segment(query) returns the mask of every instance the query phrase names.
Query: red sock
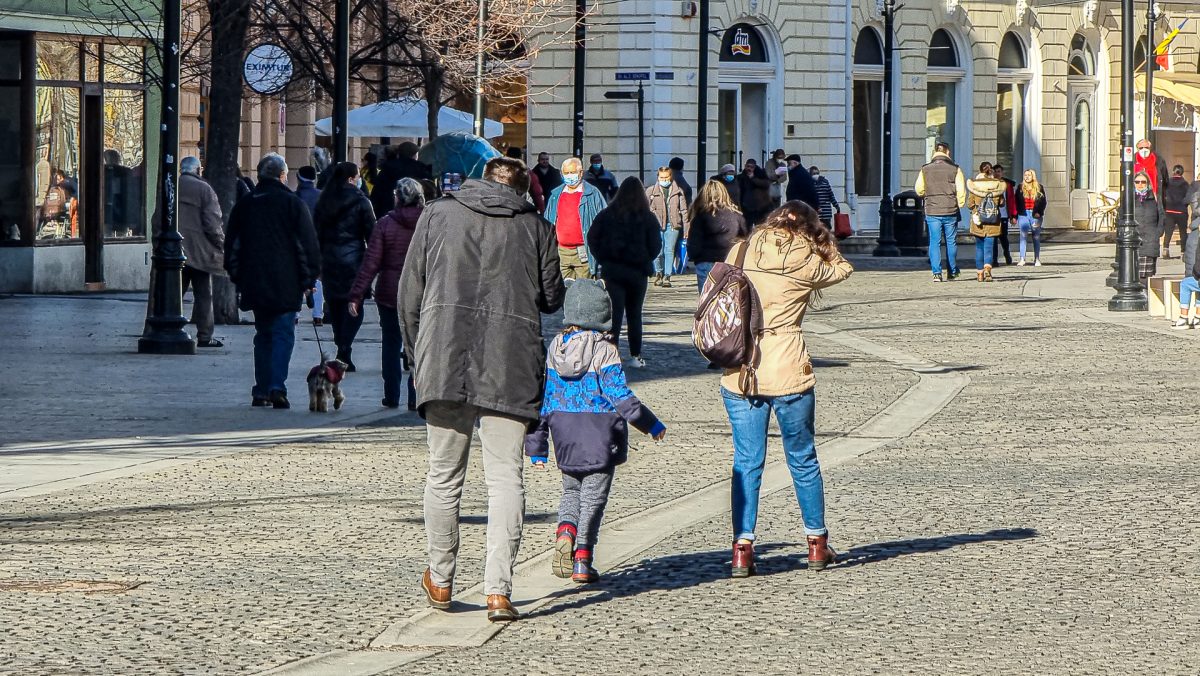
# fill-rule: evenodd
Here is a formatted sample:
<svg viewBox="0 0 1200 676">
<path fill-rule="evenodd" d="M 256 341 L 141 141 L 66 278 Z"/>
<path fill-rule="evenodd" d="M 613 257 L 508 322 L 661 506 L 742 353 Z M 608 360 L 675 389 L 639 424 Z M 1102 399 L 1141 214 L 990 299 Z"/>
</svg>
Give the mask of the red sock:
<svg viewBox="0 0 1200 676">
<path fill-rule="evenodd" d="M 556 538 L 568 535 L 573 539 L 577 536 L 577 530 L 575 525 L 570 523 L 565 522 L 558 525 L 556 534 Z"/>
<path fill-rule="evenodd" d="M 592 559 L 592 555 L 591 550 L 587 549 L 576 549 L 574 553 L 574 560 L 578 561 L 582 560 L 589 561 Z"/>
</svg>

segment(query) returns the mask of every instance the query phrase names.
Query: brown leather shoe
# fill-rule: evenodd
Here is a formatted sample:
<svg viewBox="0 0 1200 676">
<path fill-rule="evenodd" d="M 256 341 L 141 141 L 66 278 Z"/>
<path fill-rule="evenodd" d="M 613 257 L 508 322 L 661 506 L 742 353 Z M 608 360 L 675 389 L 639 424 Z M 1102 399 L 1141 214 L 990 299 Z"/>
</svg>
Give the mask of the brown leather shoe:
<svg viewBox="0 0 1200 676">
<path fill-rule="evenodd" d="M 736 578 L 744 578 L 756 574 L 756 567 L 754 561 L 753 546 L 752 542 L 743 543 L 734 541 L 733 549 L 733 553 L 731 569 L 731 577 Z"/>
<path fill-rule="evenodd" d="M 822 535 L 820 536 L 808 536 L 807 540 L 809 549 L 808 556 L 808 569 L 815 571 L 820 571 L 825 569 L 827 565 L 835 563 L 837 555 L 834 549 L 828 545 L 828 535 Z"/>
<path fill-rule="evenodd" d="M 432 582 L 431 571 L 427 568 L 422 577 L 421 585 L 426 595 L 429 605 L 436 609 L 445 610 L 450 608 L 451 604 L 452 590 L 452 586 L 442 587 L 436 585 Z"/>
<path fill-rule="evenodd" d="M 517 612 L 511 604 L 509 597 L 499 594 L 487 595 L 487 619 L 491 622 L 509 622 L 518 620 L 519 616 Z"/>
</svg>

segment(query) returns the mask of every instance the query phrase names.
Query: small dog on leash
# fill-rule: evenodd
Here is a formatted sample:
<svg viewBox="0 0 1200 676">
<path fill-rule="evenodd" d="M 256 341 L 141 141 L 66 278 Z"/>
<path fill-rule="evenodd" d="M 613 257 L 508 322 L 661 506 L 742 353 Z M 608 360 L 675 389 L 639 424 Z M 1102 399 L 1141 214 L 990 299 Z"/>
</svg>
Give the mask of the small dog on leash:
<svg viewBox="0 0 1200 676">
<path fill-rule="evenodd" d="M 310 398 L 309 407 L 310 412 L 328 412 L 331 400 L 335 410 L 340 409 L 345 399 L 340 387 L 340 383 L 344 377 L 348 364 L 336 359 L 324 361 L 311 369 L 307 377 Z"/>
</svg>

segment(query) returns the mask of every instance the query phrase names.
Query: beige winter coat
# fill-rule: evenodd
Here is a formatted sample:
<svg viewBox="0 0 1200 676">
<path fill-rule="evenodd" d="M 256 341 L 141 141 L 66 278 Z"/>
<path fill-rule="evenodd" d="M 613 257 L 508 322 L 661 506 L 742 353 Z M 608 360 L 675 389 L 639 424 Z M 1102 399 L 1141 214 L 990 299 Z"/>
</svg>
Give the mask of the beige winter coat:
<svg viewBox="0 0 1200 676">
<path fill-rule="evenodd" d="M 1005 205 L 1005 197 L 1007 186 L 1002 180 L 987 178 L 980 174 L 975 180 L 966 182 L 969 194 L 967 205 L 972 214 L 970 231 L 972 235 L 979 237 L 998 237 L 1001 233 L 1001 223 L 989 225 L 977 224 L 975 217 L 984 198 L 990 193 L 997 207 L 1002 215 L 1006 212 Z"/>
<path fill-rule="evenodd" d="M 776 229 L 760 228 L 748 240 L 749 251 L 746 257 L 744 270 L 756 290 L 763 308 L 763 333 L 759 341 L 760 358 L 757 368 L 757 386 L 753 391 L 743 392 L 740 383 L 740 370 L 726 370 L 721 382 L 723 387 L 734 393 L 763 396 L 779 396 L 802 393 L 814 388 L 815 382 L 812 364 L 806 348 L 801 326 L 812 291 L 831 286 L 848 278 L 854 269 L 838 252 L 831 262 L 826 262 L 818 256 L 807 239 Z M 741 244 L 729 252 L 726 262 L 735 264 Z"/>
</svg>

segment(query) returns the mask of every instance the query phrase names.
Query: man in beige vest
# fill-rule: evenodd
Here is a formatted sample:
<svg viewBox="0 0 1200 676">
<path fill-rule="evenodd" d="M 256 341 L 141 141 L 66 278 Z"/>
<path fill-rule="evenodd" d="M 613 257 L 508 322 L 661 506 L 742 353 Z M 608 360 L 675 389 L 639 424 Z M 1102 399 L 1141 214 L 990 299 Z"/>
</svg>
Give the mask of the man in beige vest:
<svg viewBox="0 0 1200 676">
<path fill-rule="evenodd" d="M 959 274 L 956 237 L 961 208 L 965 205 L 967 197 L 966 183 L 961 169 L 950 159 L 950 145 L 940 141 L 936 146 L 931 162 L 921 168 L 915 187 L 916 193 L 924 199 L 924 210 L 929 239 L 928 253 L 934 281 L 939 282 L 956 279 Z M 948 263 L 948 275 L 943 279 L 941 265 L 941 243 L 945 240 Z"/>
</svg>

